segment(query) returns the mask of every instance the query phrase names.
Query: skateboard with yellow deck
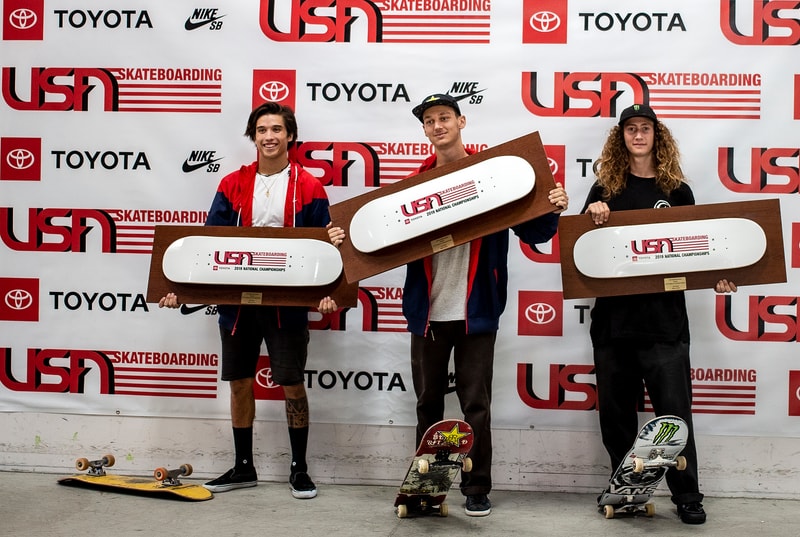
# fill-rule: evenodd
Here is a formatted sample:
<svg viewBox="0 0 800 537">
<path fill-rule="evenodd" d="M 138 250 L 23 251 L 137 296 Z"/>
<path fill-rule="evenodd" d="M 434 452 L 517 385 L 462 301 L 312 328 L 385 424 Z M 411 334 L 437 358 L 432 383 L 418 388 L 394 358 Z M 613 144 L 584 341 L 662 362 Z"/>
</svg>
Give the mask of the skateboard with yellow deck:
<svg viewBox="0 0 800 537">
<path fill-rule="evenodd" d="M 182 483 L 179 477 L 191 475 L 193 470 L 191 465 L 185 463 L 176 469 L 157 468 L 153 473 L 153 479 L 138 477 L 107 474 L 104 468 L 113 466 L 115 462 L 115 456 L 108 454 L 97 460 L 90 460 L 86 458 L 80 458 L 75 461 L 75 468 L 80 471 L 89 470 L 85 473 L 73 475 L 59 479 L 58 483 L 64 485 L 85 487 L 109 491 L 118 491 L 164 498 L 170 498 L 194 501 L 201 501 L 213 498 L 213 494 L 200 485 Z"/>
</svg>

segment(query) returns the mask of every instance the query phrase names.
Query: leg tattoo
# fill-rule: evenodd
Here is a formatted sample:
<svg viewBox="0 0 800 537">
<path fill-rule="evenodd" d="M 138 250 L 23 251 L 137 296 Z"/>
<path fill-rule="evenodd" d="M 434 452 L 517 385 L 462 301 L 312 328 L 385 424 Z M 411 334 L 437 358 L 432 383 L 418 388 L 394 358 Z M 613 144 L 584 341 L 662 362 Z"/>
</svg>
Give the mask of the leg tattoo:
<svg viewBox="0 0 800 537">
<path fill-rule="evenodd" d="M 309 406 L 307 397 L 304 397 L 296 399 L 286 399 L 286 415 L 289 428 L 301 428 L 309 426 Z"/>
</svg>

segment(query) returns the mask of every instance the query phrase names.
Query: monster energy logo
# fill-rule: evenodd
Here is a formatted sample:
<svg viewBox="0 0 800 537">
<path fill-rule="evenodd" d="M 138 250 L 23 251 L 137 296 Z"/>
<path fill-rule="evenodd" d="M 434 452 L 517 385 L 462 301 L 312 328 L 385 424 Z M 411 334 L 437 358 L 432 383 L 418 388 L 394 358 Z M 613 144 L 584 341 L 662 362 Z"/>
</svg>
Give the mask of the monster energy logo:
<svg viewBox="0 0 800 537">
<path fill-rule="evenodd" d="M 664 422 L 660 424 L 660 428 L 658 432 L 653 439 L 653 443 L 657 445 L 669 442 L 680 429 L 680 425 L 676 423 L 670 422 Z"/>
</svg>

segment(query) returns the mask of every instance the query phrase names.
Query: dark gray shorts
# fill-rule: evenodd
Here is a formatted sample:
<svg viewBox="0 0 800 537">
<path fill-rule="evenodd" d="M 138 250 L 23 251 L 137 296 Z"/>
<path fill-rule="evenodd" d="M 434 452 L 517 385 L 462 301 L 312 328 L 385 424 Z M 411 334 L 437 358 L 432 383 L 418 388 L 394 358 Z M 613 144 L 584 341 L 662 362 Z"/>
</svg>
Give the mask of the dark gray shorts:
<svg viewBox="0 0 800 537">
<path fill-rule="evenodd" d="M 292 330 L 279 328 L 276 307 L 256 307 L 254 308 L 242 308 L 234 333 L 220 326 L 220 334 L 222 346 L 222 380 L 228 381 L 255 377 L 262 341 L 266 342 L 273 382 L 279 385 L 288 386 L 304 383 L 309 337 L 308 327 Z"/>
</svg>

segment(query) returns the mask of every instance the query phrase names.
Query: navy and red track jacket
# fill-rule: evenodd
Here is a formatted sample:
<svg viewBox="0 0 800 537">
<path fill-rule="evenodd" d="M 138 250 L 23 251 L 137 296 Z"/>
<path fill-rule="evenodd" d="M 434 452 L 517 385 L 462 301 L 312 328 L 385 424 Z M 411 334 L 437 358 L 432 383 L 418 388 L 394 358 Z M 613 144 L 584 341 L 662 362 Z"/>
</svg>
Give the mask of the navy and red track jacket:
<svg viewBox="0 0 800 537">
<path fill-rule="evenodd" d="M 506 305 L 508 276 L 507 261 L 509 234 L 507 229 L 470 242 L 466 313 L 466 333 L 481 333 L 497 331 L 499 327 L 499 319 Z M 416 335 L 425 336 L 428 328 L 431 301 L 432 271 L 432 260 L 430 256 L 407 264 L 403 297 L 403 312 L 408 324 L 408 330 Z M 549 213 L 511 228 L 522 241 L 530 245 L 547 242 L 556 234 L 559 214 Z M 435 154 L 427 159 L 412 176 L 436 167 L 436 158 Z M 473 150 L 467 149 L 468 154 L 474 154 Z"/>
<path fill-rule="evenodd" d="M 254 162 L 222 177 L 211 205 L 205 225 L 212 226 L 252 226 L 252 202 L 258 163 Z M 290 165 L 289 180 L 284 215 L 284 227 L 324 227 L 330 222 L 328 198 L 320 181 L 293 161 Z M 308 309 L 304 307 L 291 307 L 283 306 L 278 308 L 279 322 L 282 327 L 295 328 L 306 326 L 308 322 Z M 239 311 L 240 306 L 230 305 L 218 305 L 219 325 L 233 331 Z"/>
</svg>

